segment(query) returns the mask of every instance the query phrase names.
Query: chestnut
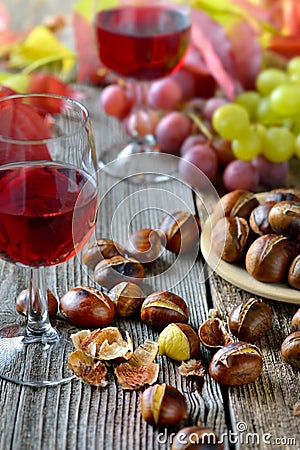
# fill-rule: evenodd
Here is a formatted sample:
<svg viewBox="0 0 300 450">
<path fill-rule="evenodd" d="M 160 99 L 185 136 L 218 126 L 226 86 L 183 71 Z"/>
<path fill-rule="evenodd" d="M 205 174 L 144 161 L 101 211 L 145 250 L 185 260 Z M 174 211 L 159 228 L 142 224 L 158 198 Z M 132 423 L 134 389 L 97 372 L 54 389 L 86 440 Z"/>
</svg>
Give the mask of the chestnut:
<svg viewBox="0 0 300 450">
<path fill-rule="evenodd" d="M 300 255 L 299 253 L 293 260 L 289 268 L 288 273 L 288 282 L 290 286 L 294 288 L 299 290 L 300 288 Z"/>
<path fill-rule="evenodd" d="M 299 308 L 292 318 L 291 323 L 291 332 L 300 331 L 300 308 Z"/>
<path fill-rule="evenodd" d="M 115 309 L 114 304 L 108 296 L 102 292 L 92 287 L 79 286 L 71 289 L 65 294 L 63 296 L 60 301 L 60 310 L 63 316 L 70 322 L 82 327 L 88 327 L 95 328 L 105 326 L 112 322 L 115 315 Z"/>
<path fill-rule="evenodd" d="M 219 219 L 213 227 L 211 235 L 211 242 L 214 252 L 222 259 L 231 263 L 240 261 L 245 252 L 247 241 L 249 234 L 249 226 L 247 222 L 244 218 L 231 216 Z"/>
<path fill-rule="evenodd" d="M 114 257 L 100 261 L 96 266 L 94 270 L 94 277 L 95 281 L 105 288 L 110 289 L 117 284 L 121 282 L 127 281 L 136 283 L 140 283 L 143 280 L 145 273 L 143 265 L 138 261 L 132 258 L 126 258 L 122 256 L 114 256 Z"/>
<path fill-rule="evenodd" d="M 269 213 L 269 221 L 270 225 L 275 233 L 284 235 L 296 241 L 296 242 L 300 242 L 300 202 L 288 201 L 283 201 L 275 204 L 271 209 Z"/>
<path fill-rule="evenodd" d="M 251 244 L 246 254 L 245 263 L 247 272 L 259 281 L 274 283 L 283 281 L 287 274 L 291 262 L 297 253 L 297 246 L 285 236 L 273 234 L 267 234 L 259 237 Z"/>
<path fill-rule="evenodd" d="M 168 291 L 157 291 L 159 292 L 154 292 L 147 296 L 142 305 L 141 310 L 141 320 L 149 326 L 153 328 L 160 329 L 171 323 L 177 322 L 180 323 L 187 323 L 189 316 L 188 306 L 183 298 L 176 294 Z"/>
<path fill-rule="evenodd" d="M 149 424 L 153 426 L 170 427 L 178 424 L 183 419 L 187 417 L 187 409 L 185 399 L 182 393 L 173 386 L 164 383 L 162 384 L 156 384 L 147 388 L 143 393 L 141 397 L 141 410 L 142 418 Z"/>
<path fill-rule="evenodd" d="M 166 248 L 176 254 L 188 252 L 196 246 L 199 246 L 200 224 L 199 218 L 187 211 L 176 211 L 171 214 L 165 216 L 159 225 L 159 230 L 164 234 L 166 241 Z"/>
<path fill-rule="evenodd" d="M 200 449 L 223 450 L 224 446 L 220 442 L 219 438 L 212 429 L 200 426 L 191 426 L 180 429 L 176 434 L 172 442 L 171 450 L 187 450 L 191 449 L 195 450 Z"/>
<path fill-rule="evenodd" d="M 233 342 L 233 340 L 229 334 L 226 330 L 222 321 L 219 317 L 210 317 L 200 325 L 198 332 L 199 337 L 201 342 L 204 346 L 210 350 L 216 350 L 220 348 Z"/>
<path fill-rule="evenodd" d="M 136 312 L 140 311 L 142 303 L 145 298 L 145 295 L 143 291 L 137 284 L 129 282 L 123 282 L 114 286 L 109 292 L 109 296 L 114 303 L 117 316 L 125 317 L 134 315 Z"/>
<path fill-rule="evenodd" d="M 28 312 L 29 296 L 29 289 L 25 289 L 19 293 L 16 300 L 16 311 L 20 314 L 26 316 L 27 316 Z M 51 291 L 50 289 L 47 289 L 48 309 L 48 313 L 50 317 L 54 317 L 56 314 L 58 310 L 58 301 L 57 299 Z"/>
<path fill-rule="evenodd" d="M 292 188 L 280 188 L 276 189 L 272 189 L 267 195 L 265 199 L 265 201 L 273 201 L 277 202 L 286 201 L 294 201 L 299 202 L 300 200 L 300 191 L 296 189 Z"/>
<path fill-rule="evenodd" d="M 254 208 L 251 213 L 249 220 L 250 227 L 253 231 L 255 233 L 259 235 L 268 234 L 273 232 L 272 228 L 269 222 L 269 213 L 271 209 L 275 204 L 275 201 L 269 201 L 261 204 Z"/>
<path fill-rule="evenodd" d="M 228 325 L 230 330 L 234 336 L 243 341 L 252 342 L 264 336 L 268 332 L 272 325 L 272 313 L 270 307 L 260 299 L 250 298 L 250 299 L 237 305 L 237 306 L 233 308 L 228 318 Z"/>
<path fill-rule="evenodd" d="M 99 238 L 85 246 L 82 251 L 82 261 L 84 264 L 92 269 L 94 269 L 98 262 L 104 259 L 112 258 L 113 256 L 124 255 L 125 251 L 121 245 L 110 239 Z"/>
<path fill-rule="evenodd" d="M 297 368 L 300 368 L 300 331 L 296 331 L 286 337 L 281 346 L 281 355 L 284 361 Z"/>
<path fill-rule="evenodd" d="M 232 386 L 236 386 L 251 383 L 258 377 L 261 372 L 263 365 L 262 355 L 258 347 L 252 344 L 244 342 L 234 342 L 222 348 L 215 353 L 209 365 L 209 374 L 214 380 L 223 385 Z"/>
<path fill-rule="evenodd" d="M 162 241 L 160 233 L 150 228 L 144 228 L 136 231 L 130 235 L 128 241 L 125 246 L 125 251 L 130 257 L 134 258 L 144 264 L 148 264 L 154 261 L 159 257 L 162 245 Z"/>
<path fill-rule="evenodd" d="M 158 340 L 159 355 L 165 355 L 174 360 L 179 361 L 183 361 L 195 358 L 198 356 L 200 348 L 198 336 L 196 332 L 192 327 L 187 324 L 181 323 L 170 323 L 160 334 Z"/>
<path fill-rule="evenodd" d="M 225 216 L 236 216 L 248 219 L 252 211 L 259 203 L 255 195 L 251 191 L 240 189 L 236 189 L 222 196 L 216 205 L 214 210 L 213 217 L 215 222 L 221 218 Z"/>
</svg>

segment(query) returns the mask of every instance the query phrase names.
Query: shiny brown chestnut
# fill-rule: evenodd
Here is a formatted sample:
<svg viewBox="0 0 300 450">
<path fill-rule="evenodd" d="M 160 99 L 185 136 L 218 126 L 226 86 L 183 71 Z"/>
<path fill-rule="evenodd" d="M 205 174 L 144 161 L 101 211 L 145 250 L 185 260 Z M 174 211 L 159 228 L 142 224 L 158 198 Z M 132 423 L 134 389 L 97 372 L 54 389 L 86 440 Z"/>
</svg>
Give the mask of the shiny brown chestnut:
<svg viewBox="0 0 300 450">
<path fill-rule="evenodd" d="M 85 246 L 82 252 L 82 261 L 84 264 L 92 269 L 94 269 L 98 262 L 104 259 L 108 259 L 114 256 L 125 255 L 125 250 L 121 245 L 110 239 L 103 238 L 99 238 Z"/>
<path fill-rule="evenodd" d="M 254 233 L 259 235 L 268 234 L 273 232 L 272 228 L 269 222 L 269 213 L 271 209 L 275 204 L 275 201 L 270 201 L 262 203 L 253 209 L 250 215 L 249 221 L 250 227 Z"/>
<path fill-rule="evenodd" d="M 156 384 L 147 388 L 143 393 L 141 397 L 141 410 L 142 418 L 149 424 L 153 426 L 170 427 L 178 424 L 183 419 L 187 417 L 187 410 L 185 398 L 181 392 L 173 386 L 164 383 L 162 384 Z"/>
<path fill-rule="evenodd" d="M 273 201 L 277 202 L 286 201 L 294 201 L 299 202 L 300 200 L 300 191 L 296 189 L 292 188 L 280 188 L 276 189 L 272 189 L 267 195 L 265 199 L 265 201 Z"/>
<path fill-rule="evenodd" d="M 300 331 L 300 308 L 299 308 L 292 318 L 291 323 L 291 332 Z"/>
<path fill-rule="evenodd" d="M 296 331 L 286 337 L 281 346 L 281 355 L 284 361 L 297 368 L 300 368 L 300 331 Z"/>
<path fill-rule="evenodd" d="M 289 268 L 288 273 L 288 282 L 290 286 L 296 289 L 300 290 L 300 255 L 297 255 L 293 260 Z"/>
<path fill-rule="evenodd" d="M 206 449 L 215 450 L 223 450 L 224 447 L 219 438 L 216 434 L 212 429 L 200 426 L 190 426 L 180 429 L 176 434 L 172 442 L 171 450 L 187 450 L 191 449 L 196 450 Z"/>
<path fill-rule="evenodd" d="M 197 216 L 194 215 L 187 211 L 183 211 L 176 211 L 169 215 L 165 216 L 159 225 L 159 230 L 165 236 L 167 249 L 176 254 L 182 253 L 186 253 L 197 246 L 199 247 L 200 227 L 200 222 Z"/>
<path fill-rule="evenodd" d="M 147 296 L 142 305 L 141 310 L 141 320 L 152 328 L 161 329 L 171 323 L 187 323 L 189 316 L 188 306 L 183 298 L 176 294 L 168 291 L 157 291 L 159 292 L 154 292 Z"/>
<path fill-rule="evenodd" d="M 297 253 L 297 246 L 285 236 L 273 234 L 267 234 L 259 237 L 251 244 L 246 254 L 245 263 L 247 272 L 259 281 L 273 283 L 283 281 L 287 274 L 291 262 Z"/>
<path fill-rule="evenodd" d="M 116 315 L 119 316 L 126 317 L 131 316 L 140 311 L 142 303 L 146 297 L 141 287 L 134 283 L 128 282 L 123 282 L 114 286 L 109 292 L 109 296 L 114 303 L 116 311 Z"/>
<path fill-rule="evenodd" d="M 211 242 L 214 252 L 222 259 L 231 263 L 240 261 L 245 253 L 249 232 L 249 226 L 247 222 L 244 218 L 230 216 L 219 219 L 213 227 L 211 235 Z"/>
<path fill-rule="evenodd" d="M 225 216 L 236 216 L 248 219 L 252 211 L 259 203 L 254 193 L 250 191 L 241 189 L 236 189 L 222 196 L 215 207 L 213 217 L 215 222 L 221 218 Z"/>
<path fill-rule="evenodd" d="M 272 325 L 272 312 L 269 306 L 260 299 L 251 298 L 246 301 L 239 304 L 233 308 L 228 318 L 228 326 L 233 335 L 242 341 L 252 342 L 264 336 L 268 332 Z"/>
<path fill-rule="evenodd" d="M 162 245 L 162 241 L 161 236 L 159 232 L 150 228 L 144 228 L 136 231 L 130 235 L 128 241 L 125 245 L 125 251 L 130 257 L 134 258 L 144 264 L 148 264 L 153 262 L 159 257 L 161 250 Z"/>
<path fill-rule="evenodd" d="M 29 289 L 25 289 L 19 293 L 16 299 L 16 311 L 20 314 L 26 316 L 27 316 L 28 312 L 29 298 Z M 58 309 L 58 301 L 50 289 L 47 289 L 48 311 L 48 313 L 50 317 L 54 317 L 57 313 Z"/>
<path fill-rule="evenodd" d="M 94 270 L 94 278 L 96 282 L 106 289 L 110 289 L 117 284 L 122 282 L 127 281 L 135 283 L 142 283 L 145 273 L 143 265 L 138 261 L 133 258 L 128 258 L 121 256 L 114 256 L 114 257 L 100 261 L 96 266 Z"/>
<path fill-rule="evenodd" d="M 300 243 L 300 202 L 288 201 L 283 201 L 275 204 L 271 209 L 269 213 L 269 221 L 270 225 L 275 233 L 284 235 Z"/>
<path fill-rule="evenodd" d="M 200 340 L 204 346 L 210 350 L 216 350 L 220 348 L 233 342 L 233 340 L 227 331 L 222 321 L 219 317 L 215 316 L 209 318 L 200 325 L 198 332 Z"/>
<path fill-rule="evenodd" d="M 252 344 L 244 342 L 234 342 L 222 348 L 215 353 L 209 365 L 209 374 L 214 380 L 223 385 L 230 386 L 236 386 L 251 383 L 258 377 L 262 370 L 263 364 L 262 355 L 258 347 Z"/>
<path fill-rule="evenodd" d="M 98 328 L 99 327 L 105 326 L 111 323 L 115 315 L 115 309 L 114 304 L 108 296 L 102 292 L 92 287 L 80 286 L 71 289 L 65 294 L 63 296 L 60 301 L 60 310 L 63 316 L 70 322 L 82 327 Z"/>
</svg>

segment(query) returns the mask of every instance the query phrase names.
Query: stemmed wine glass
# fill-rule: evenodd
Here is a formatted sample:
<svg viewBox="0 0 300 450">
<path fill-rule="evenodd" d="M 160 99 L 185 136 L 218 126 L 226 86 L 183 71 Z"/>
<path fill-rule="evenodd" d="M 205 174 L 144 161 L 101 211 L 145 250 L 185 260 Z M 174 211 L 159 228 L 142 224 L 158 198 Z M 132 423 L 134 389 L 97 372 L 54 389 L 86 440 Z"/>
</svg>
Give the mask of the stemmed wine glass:
<svg viewBox="0 0 300 450">
<path fill-rule="evenodd" d="M 70 340 L 50 324 L 47 305 L 47 287 L 45 277 L 45 268 L 63 263 L 80 251 L 89 239 L 95 227 L 97 207 L 96 162 L 92 131 L 88 112 L 82 104 L 74 100 L 56 95 L 32 94 L 17 94 L 0 98 L 0 258 L 11 263 L 30 269 L 29 301 L 26 327 L 12 323 L 0 330 L 0 377 L 23 385 L 42 386 L 54 385 L 70 380 L 73 376 L 67 367 L 66 359 L 72 347 Z"/>
<path fill-rule="evenodd" d="M 146 89 L 147 82 L 165 77 L 178 69 L 181 65 L 189 44 L 191 22 L 190 14 L 189 0 L 116 0 L 109 2 L 102 0 L 94 0 L 94 23 L 96 43 L 101 61 L 106 67 L 119 76 L 133 83 L 136 93 L 136 110 L 143 108 L 148 114 Z M 147 153 L 150 157 L 146 159 L 150 165 L 154 162 L 153 168 L 160 167 L 163 162 L 163 155 L 159 153 L 153 134 L 149 132 L 142 136 L 136 131 L 131 138 L 131 142 L 122 148 L 116 146 L 102 153 L 101 163 L 105 164 L 113 160 L 117 160 L 115 164 L 109 166 L 111 173 L 114 169 L 120 178 L 128 175 L 128 162 L 131 158 L 126 158 L 119 163 L 120 158 L 141 153 Z M 135 162 L 140 160 L 136 157 Z"/>
</svg>

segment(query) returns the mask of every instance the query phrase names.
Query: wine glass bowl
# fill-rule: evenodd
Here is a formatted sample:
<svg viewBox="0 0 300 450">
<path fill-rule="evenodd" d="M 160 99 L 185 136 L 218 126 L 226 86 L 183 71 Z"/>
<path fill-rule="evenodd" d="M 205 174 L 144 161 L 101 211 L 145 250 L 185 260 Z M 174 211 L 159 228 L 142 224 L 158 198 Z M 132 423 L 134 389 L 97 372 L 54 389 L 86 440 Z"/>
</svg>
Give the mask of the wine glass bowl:
<svg viewBox="0 0 300 450">
<path fill-rule="evenodd" d="M 119 77 L 131 83 L 134 88 L 135 105 L 136 113 L 141 110 L 148 111 L 146 88 L 148 82 L 162 78 L 171 74 L 180 68 L 189 45 L 191 21 L 190 16 L 190 9 L 188 0 L 117 0 L 113 2 L 113 6 L 105 7 L 106 2 L 102 0 L 94 0 L 94 25 L 96 41 L 100 59 L 105 66 Z M 143 152 L 154 154 L 159 152 L 155 139 L 151 130 L 149 119 L 149 132 L 141 136 L 138 130 L 134 130 L 130 143 L 124 148 L 118 148 L 110 149 L 102 154 L 102 160 L 104 164 L 116 158 Z M 126 176 L 126 167 L 123 171 L 119 163 L 116 167 L 119 177 Z"/>
<path fill-rule="evenodd" d="M 26 328 L 19 327 L 15 324 L 6 327 L 0 335 L 0 377 L 19 383 L 39 386 L 57 384 L 71 378 L 71 374 L 49 376 L 42 363 L 50 364 L 47 358 L 42 358 L 41 362 L 35 369 L 35 373 L 27 376 L 19 366 L 27 364 L 26 355 L 30 350 L 37 354 L 49 349 L 48 356 L 57 364 L 59 354 L 64 354 L 67 343 L 50 323 L 47 306 L 47 289 L 43 268 L 60 264 L 70 259 L 81 250 L 90 237 L 95 227 L 97 206 L 96 161 L 91 127 L 88 112 L 84 106 L 75 100 L 54 95 L 34 94 L 21 94 L 0 98 L 0 105 L 0 194 L 0 258 L 11 263 L 30 269 L 30 297 Z"/>
</svg>

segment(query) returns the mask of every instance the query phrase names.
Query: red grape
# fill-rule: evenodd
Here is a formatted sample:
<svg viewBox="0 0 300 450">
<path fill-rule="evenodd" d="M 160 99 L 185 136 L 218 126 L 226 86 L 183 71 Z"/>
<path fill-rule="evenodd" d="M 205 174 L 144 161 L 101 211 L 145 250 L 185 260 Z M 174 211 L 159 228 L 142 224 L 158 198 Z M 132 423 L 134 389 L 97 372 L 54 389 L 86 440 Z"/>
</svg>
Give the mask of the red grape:
<svg viewBox="0 0 300 450">
<path fill-rule="evenodd" d="M 170 76 L 172 78 L 177 81 L 181 89 L 182 95 L 182 100 L 188 100 L 194 97 L 196 93 L 196 81 L 195 77 L 192 73 L 185 69 L 182 68 Z"/>
<path fill-rule="evenodd" d="M 229 102 L 225 98 L 217 97 L 211 97 L 211 98 L 207 100 L 203 108 L 203 117 L 206 119 L 211 121 L 214 113 L 219 107 Z"/>
<path fill-rule="evenodd" d="M 177 81 L 169 77 L 167 77 L 160 80 L 153 82 L 150 86 L 148 92 L 148 100 L 149 104 L 152 108 L 168 110 L 175 109 L 178 104 L 182 98 L 182 92 L 180 86 Z"/>
<path fill-rule="evenodd" d="M 208 182 L 207 178 L 212 181 L 213 181 L 217 173 L 218 167 L 218 161 L 217 157 L 215 153 L 209 145 L 203 144 L 202 145 L 198 144 L 190 148 L 181 159 L 179 163 L 179 175 L 187 182 L 192 186 L 196 188 L 202 188 L 207 186 Z M 205 178 L 203 174 L 207 176 Z"/>
<path fill-rule="evenodd" d="M 137 132 L 141 137 L 148 134 L 154 134 L 157 125 L 160 119 L 158 113 L 154 110 L 149 110 L 147 111 L 142 110 L 136 111 L 131 113 L 128 117 L 126 117 L 123 123 L 125 129 L 128 133 L 132 135 Z"/>
<path fill-rule="evenodd" d="M 289 170 L 289 166 L 288 161 L 286 161 L 279 163 L 275 163 L 268 160 L 262 155 L 257 156 L 252 162 L 253 166 L 255 167 L 259 174 L 259 182 L 264 185 L 270 187 L 275 187 L 283 184 L 288 174 Z"/>
<path fill-rule="evenodd" d="M 126 93 L 125 89 L 118 85 L 113 84 L 104 88 L 101 95 L 100 99 L 101 105 L 105 113 L 112 116 L 122 119 L 128 115 L 132 107 L 132 100 L 129 94 Z"/>
<path fill-rule="evenodd" d="M 258 172 L 254 166 L 249 161 L 235 160 L 227 165 L 223 173 L 223 182 L 226 189 L 230 191 L 237 189 L 243 189 L 251 191 L 254 191 L 257 187 L 259 183 L 259 176 Z"/>
<path fill-rule="evenodd" d="M 235 158 L 232 151 L 231 145 L 231 141 L 229 141 L 223 138 L 219 137 L 215 137 L 212 143 L 212 146 L 216 153 L 218 158 L 219 164 L 221 167 L 225 168 L 229 163 L 235 159 Z"/>
<path fill-rule="evenodd" d="M 202 134 L 193 134 L 195 135 L 188 136 L 184 141 L 181 147 L 180 152 L 181 156 L 182 156 L 192 147 L 198 144 L 204 144 L 207 140 L 206 136 L 205 136 Z"/>
<path fill-rule="evenodd" d="M 162 152 L 174 154 L 179 154 L 180 148 L 183 142 L 191 132 L 192 126 L 191 122 L 187 116 L 182 113 L 177 111 L 174 111 L 167 114 L 161 119 L 156 128 L 155 133 L 156 138 L 158 146 Z"/>
</svg>

